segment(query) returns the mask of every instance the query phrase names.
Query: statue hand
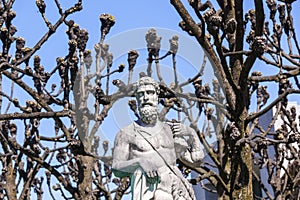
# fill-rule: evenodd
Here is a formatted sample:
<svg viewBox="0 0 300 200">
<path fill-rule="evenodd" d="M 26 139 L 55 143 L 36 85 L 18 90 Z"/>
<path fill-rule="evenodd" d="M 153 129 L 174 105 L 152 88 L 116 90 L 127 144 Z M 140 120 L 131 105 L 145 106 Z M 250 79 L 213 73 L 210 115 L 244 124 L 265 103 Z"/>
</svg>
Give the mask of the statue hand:
<svg viewBox="0 0 300 200">
<path fill-rule="evenodd" d="M 145 173 L 147 177 L 147 181 L 152 184 L 158 182 L 159 179 L 159 175 L 157 171 L 158 170 L 156 165 L 154 164 L 152 163 L 154 162 L 150 162 L 147 160 L 144 160 L 140 161 L 140 166 Z"/>
<path fill-rule="evenodd" d="M 175 136 L 183 136 L 183 128 L 181 123 L 177 122 L 166 122 L 170 127 L 175 138 Z"/>
</svg>

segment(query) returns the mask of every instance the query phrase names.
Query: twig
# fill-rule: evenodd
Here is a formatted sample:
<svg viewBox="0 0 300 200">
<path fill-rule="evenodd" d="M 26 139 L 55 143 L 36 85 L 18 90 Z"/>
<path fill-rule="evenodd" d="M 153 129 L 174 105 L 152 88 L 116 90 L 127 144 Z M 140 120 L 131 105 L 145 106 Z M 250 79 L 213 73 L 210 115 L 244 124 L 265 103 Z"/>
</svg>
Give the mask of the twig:
<svg viewBox="0 0 300 200">
<path fill-rule="evenodd" d="M 276 98 L 275 100 L 262 110 L 256 113 L 252 114 L 247 117 L 246 122 L 248 122 L 252 121 L 256 118 L 259 117 L 267 112 L 281 100 L 288 95 L 292 93 L 300 93 L 300 90 L 290 89 L 288 90 L 287 90 Z"/>
<path fill-rule="evenodd" d="M 51 111 L 53 112 L 43 112 L 25 113 L 20 113 L 4 114 L 0 114 L 0 120 L 4 120 L 19 119 L 27 119 L 42 118 L 46 118 L 63 117 L 69 117 L 73 114 L 72 113 L 71 111 L 63 111 L 57 112 Z"/>
<path fill-rule="evenodd" d="M 24 62 L 24 61 L 28 59 L 39 49 L 40 49 L 43 44 L 49 39 L 51 35 L 53 35 L 60 26 L 69 15 L 82 9 L 81 6 L 81 2 L 82 1 L 78 0 L 78 3 L 76 4 L 71 8 L 70 8 L 64 12 L 56 23 L 52 27 L 48 32 L 44 34 L 44 35 L 35 45 L 25 56 L 20 59 L 17 60 L 14 64 L 14 66 L 17 66 Z"/>
</svg>

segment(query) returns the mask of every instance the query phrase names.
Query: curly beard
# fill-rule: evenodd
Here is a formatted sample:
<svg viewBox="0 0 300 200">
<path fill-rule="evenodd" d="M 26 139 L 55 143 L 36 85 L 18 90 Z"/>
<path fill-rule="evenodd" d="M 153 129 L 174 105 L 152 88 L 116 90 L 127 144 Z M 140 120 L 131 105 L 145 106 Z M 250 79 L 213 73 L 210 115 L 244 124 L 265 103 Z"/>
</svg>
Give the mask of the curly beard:
<svg viewBox="0 0 300 200">
<path fill-rule="evenodd" d="M 158 110 L 156 106 L 148 106 L 146 107 L 139 107 L 139 112 L 141 121 L 146 124 L 151 124 L 151 125 L 156 123 L 158 114 Z"/>
</svg>

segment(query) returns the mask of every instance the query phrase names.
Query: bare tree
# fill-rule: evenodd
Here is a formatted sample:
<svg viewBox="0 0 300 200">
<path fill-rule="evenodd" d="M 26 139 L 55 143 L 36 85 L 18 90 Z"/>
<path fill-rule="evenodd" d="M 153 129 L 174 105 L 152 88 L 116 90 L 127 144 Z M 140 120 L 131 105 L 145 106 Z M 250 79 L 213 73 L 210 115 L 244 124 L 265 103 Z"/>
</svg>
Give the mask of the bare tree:
<svg viewBox="0 0 300 200">
<path fill-rule="evenodd" d="M 18 30 L 13 24 L 13 20 L 17 13 L 11 9 L 15 1 L 1 1 L 1 40 L 2 44 L 1 63 L 1 83 L 8 80 L 12 83 L 11 94 L 4 92 L 1 85 L 1 106 L 7 106 L 5 112 L 1 114 L 1 170 L 1 199 L 29 199 L 36 194 L 37 199 L 42 199 L 47 188 L 52 199 L 56 199 L 55 192 L 65 199 L 98 199 L 103 196 L 107 199 L 112 199 L 112 194 L 116 193 L 115 199 L 120 199 L 128 186 L 128 179 L 120 180 L 112 180 L 111 163 L 111 156 L 98 156 L 100 140 L 95 133 L 115 100 L 110 98 L 101 88 L 101 79 L 114 73 L 123 71 L 124 66 L 120 65 L 117 70 L 109 72 L 109 68 L 112 64 L 111 55 L 106 51 L 103 43 L 105 36 L 114 24 L 114 18 L 110 15 L 101 15 L 100 19 L 102 23 L 100 42 L 95 45 L 97 66 L 97 72 L 91 75 L 89 69 L 92 63 L 91 51 L 86 49 L 86 44 L 88 40 L 88 33 L 72 20 L 67 20 L 67 17 L 82 9 L 82 1 L 78 0 L 73 6 L 64 10 L 61 6 L 59 1 L 54 1 L 60 16 L 57 21 L 52 22 L 47 19 L 46 4 L 43 0 L 37 0 L 36 5 L 48 30 L 33 47 L 26 47 L 24 38 L 14 36 Z M 66 45 L 69 54 L 56 58 L 57 65 L 46 71 L 37 52 L 56 31 L 60 26 L 65 26 L 69 41 Z M 20 86 L 29 98 L 23 102 L 13 96 L 15 85 Z M 86 104 L 88 95 L 93 95 L 95 100 L 95 114 L 89 111 Z M 49 130 L 39 127 L 45 120 L 51 118 L 52 122 L 47 121 Z M 108 184 L 114 181 L 116 186 L 114 191 L 110 191 Z M 108 149 L 107 141 L 101 141 L 105 153 Z M 93 79 L 96 83 L 92 89 L 87 83 Z M 59 81 L 48 81 L 55 75 L 59 76 Z M 108 73 L 101 76 L 102 67 L 107 68 Z M 90 130 L 89 121 L 94 122 L 94 127 Z M 24 123 L 15 123 L 11 120 L 20 120 Z M 105 62 L 100 67 L 100 59 Z M 56 84 L 60 84 L 57 91 Z M 8 109 L 13 105 L 15 109 Z"/>
<path fill-rule="evenodd" d="M 203 2 L 195 0 L 189 0 L 187 5 L 178 0 L 171 0 L 171 3 L 183 20 L 179 25 L 189 34 L 194 37 L 207 53 L 211 62 L 218 80 L 223 80 L 221 85 L 225 98 L 226 106 L 223 112 L 230 122 L 226 129 L 216 129 L 217 139 L 217 150 L 205 146 L 219 174 L 208 178 L 216 189 L 220 199 L 253 199 L 252 179 L 257 179 L 264 190 L 267 188 L 253 171 L 252 166 L 252 160 L 256 160 L 262 169 L 266 165 L 269 176 L 268 182 L 272 187 L 272 191 L 265 191 L 267 198 L 274 199 L 299 199 L 291 189 L 298 192 L 298 171 L 292 165 L 298 166 L 299 148 L 295 148 L 299 143 L 299 126 L 296 119 L 295 109 L 287 110 L 287 95 L 294 93 L 299 93 L 299 84 L 297 76 L 299 75 L 299 47 L 294 25 L 292 11 L 293 1 L 282 1 L 278 3 L 274 0 L 255 0 L 253 8 L 245 11 L 245 1 L 209 1 Z M 267 127 L 260 125 L 258 118 L 272 109 L 276 109 L 275 115 Z M 264 75 L 258 71 L 254 71 L 257 63 L 268 68 L 274 67 L 277 72 L 273 75 Z M 268 101 L 270 96 L 265 86 L 265 82 L 272 82 L 272 87 L 278 87 L 278 94 L 276 98 Z M 281 130 L 270 131 L 279 116 L 284 120 Z M 250 113 L 251 97 L 256 93 L 257 110 Z M 283 163 L 285 159 L 289 160 L 291 165 L 283 168 Z M 270 155 L 268 149 L 275 148 L 275 155 Z M 286 171 L 284 180 L 281 176 L 282 169 Z M 259 133 L 255 133 L 255 128 L 259 129 Z M 203 132 L 199 132 L 200 139 Z M 207 177 L 207 173 L 202 176 Z"/>
<path fill-rule="evenodd" d="M 288 95 L 300 93 L 300 87 L 297 77 L 300 71 L 299 50 L 292 15 L 292 0 L 277 4 L 275 0 L 255 0 L 255 8 L 244 12 L 243 1 L 232 1 L 202 2 L 190 0 L 187 6 L 179 0 L 170 0 L 172 4 L 183 19 L 179 24 L 183 30 L 196 39 L 206 52 L 202 66 L 198 66 L 198 72 L 181 83 L 178 77 L 177 54 L 179 43 L 178 36 L 170 37 L 170 50 L 164 55 L 160 55 L 161 38 L 154 29 L 150 29 L 145 36 L 148 53 L 146 72 L 139 76 L 157 76 L 161 89 L 160 98 L 161 110 L 159 116 L 161 120 L 169 120 L 166 114 L 175 113 L 178 121 L 186 118 L 191 127 L 195 129 L 211 161 L 195 167 L 178 161 L 178 166 L 184 175 L 188 175 L 194 169 L 200 176 L 190 180 L 194 185 L 206 179 L 213 185 L 211 192 L 217 193 L 219 199 L 251 199 L 260 198 L 253 192 L 252 183 L 256 181 L 269 199 L 299 199 L 299 147 L 299 119 L 294 108 L 287 109 Z M 53 0 L 61 17 L 55 22 L 48 21 L 46 11 L 46 3 L 42 0 L 37 0 L 36 4 L 48 30 L 33 47 L 26 47 L 26 39 L 14 36 L 18 31 L 13 25 L 13 20 L 17 13 L 11 9 L 15 1 L 1 1 L 0 12 L 2 54 L 0 58 L 1 86 L 0 95 L 0 107 L 6 110 L 0 114 L 1 126 L 0 130 L 1 154 L 0 199 L 29 199 L 35 195 L 39 199 L 44 198 L 46 189 L 53 200 L 58 196 L 67 199 L 121 199 L 128 191 L 130 182 L 128 178 L 120 179 L 114 178 L 111 168 L 111 157 L 107 154 L 109 142 L 101 140 L 96 133 L 117 101 L 123 98 L 132 96 L 133 76 L 139 53 L 135 50 L 128 50 L 128 72 L 125 64 L 113 64 L 113 56 L 105 39 L 116 19 L 110 14 L 100 14 L 101 28 L 99 41 L 94 47 L 95 54 L 86 48 L 89 37 L 88 32 L 67 17 L 82 9 L 82 1 L 78 0 L 75 5 L 64 11 L 58 0 Z M 42 66 L 42 59 L 37 52 L 61 25 L 67 29 L 68 44 L 64 44 L 69 53 L 56 59 L 56 66 Z M 173 83 L 167 84 L 161 72 L 160 61 L 170 57 L 173 70 Z M 204 83 L 202 79 L 206 65 L 206 55 L 211 63 L 216 77 L 211 83 Z M 272 191 L 268 191 L 264 181 L 252 169 L 252 163 L 267 169 L 269 177 L 267 184 L 271 186 Z M 275 68 L 276 74 L 264 76 L 261 72 L 255 70 L 255 63 Z M 259 118 L 272 109 L 276 110 L 275 114 L 267 127 L 261 126 Z M 278 89 L 278 95 L 272 101 L 265 85 L 270 82 Z M 26 94 L 26 101 L 16 98 L 13 93 L 15 85 L 20 86 Z M 129 73 L 127 84 L 120 79 L 111 80 L 111 76 L 119 73 Z M 11 94 L 2 89 L 2 83 L 7 80 L 12 83 Z M 280 117 L 284 122 L 280 129 L 273 131 L 274 122 Z M 128 100 L 129 107 L 138 118 L 135 100 Z M 212 135 L 217 139 L 215 145 L 211 146 L 206 139 Z M 251 102 L 256 105 L 256 109 L 251 113 Z M 45 130 L 40 125 L 44 123 L 51 128 Z M 190 85 L 195 89 L 191 92 L 185 89 Z M 100 142 L 104 153 L 99 155 Z M 195 12 L 195 19 L 187 11 Z M 265 17 L 265 13 L 269 14 L 270 23 Z M 119 88 L 113 93 L 111 87 Z M 284 160 L 288 160 L 288 165 L 284 166 Z M 91 69 L 93 62 L 96 70 Z M 90 98 L 93 106 L 89 107 Z M 50 79 L 55 76 L 60 78 Z"/>
</svg>

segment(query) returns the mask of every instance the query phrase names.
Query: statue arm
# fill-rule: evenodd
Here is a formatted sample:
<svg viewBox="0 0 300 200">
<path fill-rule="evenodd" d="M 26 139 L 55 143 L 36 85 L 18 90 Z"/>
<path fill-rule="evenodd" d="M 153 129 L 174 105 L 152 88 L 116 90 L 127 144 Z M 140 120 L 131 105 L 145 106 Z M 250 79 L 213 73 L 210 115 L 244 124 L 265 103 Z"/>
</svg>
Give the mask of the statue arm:
<svg viewBox="0 0 300 200">
<path fill-rule="evenodd" d="M 202 149 L 200 141 L 194 129 L 191 128 L 186 126 L 187 131 L 191 134 L 190 135 L 188 139 L 188 144 L 190 145 L 189 147 L 190 151 L 190 155 L 193 162 L 198 162 L 202 161 L 204 157 L 204 153 Z"/>
<path fill-rule="evenodd" d="M 144 158 L 145 157 L 130 158 L 130 146 L 131 140 L 127 134 L 121 130 L 117 135 L 115 141 L 113 153 L 113 159 L 112 168 L 115 175 L 115 176 L 119 177 L 123 177 L 130 176 L 136 172 L 138 170 L 142 170 L 146 174 L 148 179 L 146 180 L 151 183 L 155 182 L 159 176 L 157 171 L 157 167 L 155 163 Z"/>
<path fill-rule="evenodd" d="M 177 157 L 191 163 L 197 163 L 201 162 L 204 157 L 204 154 L 201 145 L 200 141 L 195 131 L 191 128 L 183 124 L 175 122 L 175 124 L 173 121 L 172 125 L 169 124 L 173 133 L 174 137 L 174 141 L 176 153 L 177 153 Z"/>
<path fill-rule="evenodd" d="M 130 145 L 128 137 L 128 135 L 121 130 L 117 135 L 114 143 L 113 156 L 113 161 L 112 166 L 114 174 L 118 177 L 124 177 L 129 176 L 134 173 L 134 171 L 138 168 L 139 164 L 139 159 L 130 159 L 129 155 L 130 153 Z"/>
</svg>

